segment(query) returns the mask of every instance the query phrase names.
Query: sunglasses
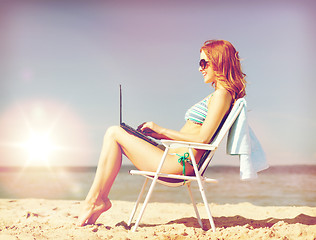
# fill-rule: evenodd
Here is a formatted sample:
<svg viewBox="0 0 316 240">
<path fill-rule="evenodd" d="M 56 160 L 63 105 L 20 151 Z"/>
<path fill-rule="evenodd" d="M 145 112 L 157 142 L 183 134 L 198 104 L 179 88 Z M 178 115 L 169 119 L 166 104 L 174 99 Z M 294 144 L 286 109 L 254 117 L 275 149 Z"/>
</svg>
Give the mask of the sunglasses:
<svg viewBox="0 0 316 240">
<path fill-rule="evenodd" d="M 201 59 L 199 63 L 199 65 L 203 71 L 208 65 L 209 61 L 204 60 L 206 59 Z"/>
</svg>

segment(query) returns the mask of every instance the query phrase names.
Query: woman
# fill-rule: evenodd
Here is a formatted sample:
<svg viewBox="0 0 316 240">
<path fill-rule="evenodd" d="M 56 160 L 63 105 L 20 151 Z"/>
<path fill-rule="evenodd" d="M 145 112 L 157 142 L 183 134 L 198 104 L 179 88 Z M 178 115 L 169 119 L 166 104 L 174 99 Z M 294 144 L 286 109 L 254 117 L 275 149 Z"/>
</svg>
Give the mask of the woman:
<svg viewBox="0 0 316 240">
<path fill-rule="evenodd" d="M 234 102 L 245 95 L 246 75 L 242 72 L 240 63 L 238 53 L 230 42 L 223 40 L 211 40 L 205 42 L 200 51 L 200 65 L 199 70 L 203 75 L 205 83 L 209 83 L 215 88 L 214 92 L 192 107 L 186 114 L 186 122 L 180 131 L 176 131 L 164 128 L 152 122 L 146 122 L 139 126 L 139 130 L 149 136 L 159 139 L 167 139 L 205 143 L 209 143 L 228 114 Z M 139 170 L 152 171 L 156 170 L 163 154 L 163 150 L 150 144 L 145 141 L 130 134 L 118 126 L 110 127 L 106 132 L 94 181 L 88 194 L 83 204 L 82 213 L 79 219 L 79 224 L 82 226 L 86 224 L 94 224 L 100 215 L 111 207 L 111 203 L 108 197 L 111 187 L 120 169 L 123 153 Z M 178 162 L 178 158 L 186 153 L 188 149 L 176 149 L 167 156 L 162 172 L 174 174 L 183 174 L 183 166 Z M 187 161 L 185 164 L 185 174 L 189 175 L 193 172 L 193 168 Z M 197 150 L 193 152 L 195 159 L 200 159 L 204 152 L 203 150 Z M 147 160 L 150 155 L 150 161 Z"/>
</svg>

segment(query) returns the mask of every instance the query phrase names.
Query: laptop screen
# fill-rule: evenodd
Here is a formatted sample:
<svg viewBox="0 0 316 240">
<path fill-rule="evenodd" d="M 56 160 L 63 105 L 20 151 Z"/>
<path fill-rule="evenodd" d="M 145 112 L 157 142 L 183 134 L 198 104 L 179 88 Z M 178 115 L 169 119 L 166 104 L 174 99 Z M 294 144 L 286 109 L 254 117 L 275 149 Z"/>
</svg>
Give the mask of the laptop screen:
<svg viewBox="0 0 316 240">
<path fill-rule="evenodd" d="M 122 122 L 122 96 L 121 83 L 119 86 L 120 94 L 119 92 L 120 96 L 119 102 L 120 106 L 120 126 Z"/>
</svg>

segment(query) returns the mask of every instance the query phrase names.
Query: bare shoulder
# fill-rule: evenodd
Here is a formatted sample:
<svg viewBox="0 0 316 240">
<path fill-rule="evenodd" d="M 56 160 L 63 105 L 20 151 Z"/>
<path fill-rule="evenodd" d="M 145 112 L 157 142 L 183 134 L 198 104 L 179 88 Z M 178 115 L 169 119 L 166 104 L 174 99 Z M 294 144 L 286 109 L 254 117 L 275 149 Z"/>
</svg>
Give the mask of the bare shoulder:
<svg viewBox="0 0 316 240">
<path fill-rule="evenodd" d="M 230 93 L 228 93 L 230 92 L 224 89 L 219 89 L 215 91 L 214 91 L 212 95 L 212 101 L 210 102 L 218 102 L 216 103 L 220 102 L 224 104 L 229 104 L 229 106 L 232 100 L 232 97 Z"/>
<path fill-rule="evenodd" d="M 222 98 L 229 98 L 227 99 L 231 98 L 231 94 L 225 89 L 218 89 L 214 91 L 212 95 L 215 96 Z"/>
</svg>

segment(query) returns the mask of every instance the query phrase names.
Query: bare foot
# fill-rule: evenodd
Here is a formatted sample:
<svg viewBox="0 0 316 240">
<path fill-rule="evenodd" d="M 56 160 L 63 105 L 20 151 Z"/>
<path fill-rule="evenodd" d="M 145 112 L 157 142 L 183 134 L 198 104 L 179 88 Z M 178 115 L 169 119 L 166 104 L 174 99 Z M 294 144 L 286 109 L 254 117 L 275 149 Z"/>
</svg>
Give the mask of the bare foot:
<svg viewBox="0 0 316 240">
<path fill-rule="evenodd" d="M 79 219 L 79 226 L 83 226 L 86 224 L 94 224 L 101 214 L 111 208 L 112 205 L 109 199 L 108 198 L 106 199 L 102 200 L 97 200 L 94 204 L 90 204 L 87 202 L 85 202 L 83 207 L 82 209 L 82 213 Z"/>
</svg>

